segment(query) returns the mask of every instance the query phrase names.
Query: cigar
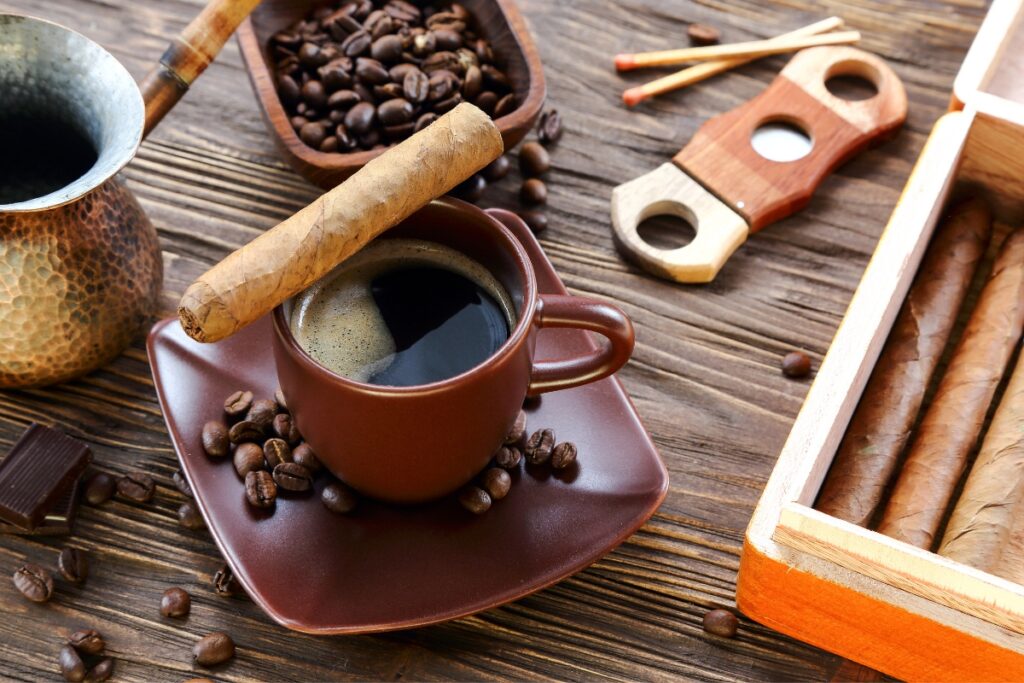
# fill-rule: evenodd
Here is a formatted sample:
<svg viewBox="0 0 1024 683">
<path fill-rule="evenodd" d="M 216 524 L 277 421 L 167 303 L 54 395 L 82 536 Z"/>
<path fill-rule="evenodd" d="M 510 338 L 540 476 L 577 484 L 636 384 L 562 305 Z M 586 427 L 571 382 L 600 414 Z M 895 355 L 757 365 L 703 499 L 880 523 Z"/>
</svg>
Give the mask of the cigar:
<svg viewBox="0 0 1024 683">
<path fill-rule="evenodd" d="M 1019 359 L 992 419 L 982 445 L 947 525 L 938 553 L 955 560 L 986 571 L 991 571 L 1000 560 L 1004 546 L 1008 541 L 1024 488 L 1024 359 Z"/>
<path fill-rule="evenodd" d="M 444 194 L 503 153 L 502 137 L 489 116 L 476 107 L 464 102 L 423 130 L 381 154 L 341 184 L 326 193 L 306 207 L 224 259 L 197 279 L 184 293 L 177 312 L 186 334 L 200 342 L 216 342 L 263 316 L 284 301 L 308 287 L 385 230 L 397 224 L 436 197 Z"/>
<path fill-rule="evenodd" d="M 1019 501 L 1011 516 L 1015 521 L 1001 550 L 998 562 L 989 570 L 995 575 L 1019 584 L 1024 584 L 1024 502 Z"/>
<path fill-rule="evenodd" d="M 984 201 L 973 199 L 954 206 L 939 225 L 842 440 L 817 502 L 817 509 L 830 515 L 867 528 L 881 503 L 886 488 L 911 432 L 925 394 L 954 328 L 958 313 L 988 242 L 991 229 L 991 214 Z"/>
<path fill-rule="evenodd" d="M 884 512 L 878 531 L 891 537 L 929 550 L 969 456 L 978 438 L 987 411 L 1024 327 L 1024 228 L 1015 231 L 1005 240 L 949 365 L 923 418 L 917 434 Z"/>
</svg>

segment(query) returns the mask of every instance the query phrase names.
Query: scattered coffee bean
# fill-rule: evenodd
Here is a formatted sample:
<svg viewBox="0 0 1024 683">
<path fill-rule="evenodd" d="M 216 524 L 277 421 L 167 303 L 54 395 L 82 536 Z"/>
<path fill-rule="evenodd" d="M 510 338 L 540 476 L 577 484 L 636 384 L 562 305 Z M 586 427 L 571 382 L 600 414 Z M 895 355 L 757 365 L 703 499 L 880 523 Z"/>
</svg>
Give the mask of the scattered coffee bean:
<svg viewBox="0 0 1024 683">
<path fill-rule="evenodd" d="M 234 642 L 229 635 L 223 632 L 214 632 L 205 636 L 196 643 L 193 648 L 193 658 L 196 663 L 205 667 L 214 666 L 226 662 L 234 656 L 235 650 Z"/>
<path fill-rule="evenodd" d="M 68 581 L 72 583 L 79 584 L 83 583 L 88 576 L 89 570 L 89 563 L 86 551 L 71 547 L 64 547 L 58 557 L 58 569 L 61 575 Z"/>
<path fill-rule="evenodd" d="M 202 442 L 203 448 L 207 455 L 211 457 L 218 458 L 226 456 L 229 449 L 229 432 L 227 426 L 219 420 L 206 422 L 202 430 Z"/>
<path fill-rule="evenodd" d="M 705 24 L 693 23 L 687 27 L 687 34 L 691 43 L 696 46 L 703 46 L 715 44 L 720 41 L 720 31 L 716 28 Z"/>
<path fill-rule="evenodd" d="M 292 461 L 302 466 L 312 474 L 314 475 L 321 471 L 322 465 L 312 449 L 308 444 L 302 443 L 294 448 L 292 452 Z"/>
<path fill-rule="evenodd" d="M 507 470 L 516 468 L 519 464 L 522 458 L 522 452 L 515 446 L 502 446 L 496 453 L 494 457 L 496 465 Z"/>
<path fill-rule="evenodd" d="M 257 443 L 247 442 L 237 446 L 233 456 L 233 464 L 238 475 L 244 478 L 249 472 L 265 469 L 265 459 L 263 450 Z"/>
<path fill-rule="evenodd" d="M 274 418 L 278 411 L 277 403 L 271 399 L 261 399 L 254 401 L 244 420 L 256 425 L 266 432 L 271 426 Z"/>
<path fill-rule="evenodd" d="M 523 453 L 530 464 L 537 465 L 545 463 L 550 459 L 555 442 L 555 436 L 552 429 L 548 428 L 535 431 L 528 440 Z"/>
<path fill-rule="evenodd" d="M 58 660 L 62 676 L 66 681 L 75 682 L 80 682 L 84 680 L 86 673 L 86 667 L 77 651 L 69 645 L 64 645 L 61 649 L 58 656 Z"/>
<path fill-rule="evenodd" d="M 238 444 L 248 442 L 263 442 L 264 431 L 258 424 L 244 420 L 232 426 L 229 432 L 229 439 L 231 443 Z"/>
<path fill-rule="evenodd" d="M 94 655 L 101 653 L 105 648 L 105 642 L 100 633 L 94 629 L 81 629 L 71 634 L 68 638 L 68 644 L 81 654 Z"/>
<path fill-rule="evenodd" d="M 517 213 L 527 226 L 534 234 L 538 234 L 544 231 L 548 225 L 548 219 L 546 214 L 542 211 L 532 209 L 520 211 Z"/>
<path fill-rule="evenodd" d="M 291 447 L 283 439 L 277 438 L 271 438 L 264 443 L 263 452 L 268 468 L 272 470 L 282 463 L 291 463 L 293 460 Z"/>
<path fill-rule="evenodd" d="M 525 411 L 520 410 L 516 417 L 512 426 L 509 430 L 503 442 L 506 445 L 514 445 L 520 443 L 526 434 L 527 418 Z"/>
<path fill-rule="evenodd" d="M 486 166 L 481 173 L 488 182 L 495 182 L 499 181 L 509 174 L 511 163 L 508 156 L 503 154 Z"/>
<path fill-rule="evenodd" d="M 492 501 L 490 495 L 484 490 L 476 486 L 469 486 L 462 490 L 458 498 L 460 503 L 464 508 L 477 515 L 482 514 L 491 508 Z"/>
<path fill-rule="evenodd" d="M 285 397 L 282 389 L 279 387 L 275 390 L 274 399 L 278 406 L 281 411 L 287 411 L 288 409 Z"/>
<path fill-rule="evenodd" d="M 453 195 L 468 202 L 473 202 L 477 201 L 482 197 L 488 184 L 481 174 L 478 173 L 471 176 L 457 186 L 452 192 Z"/>
<path fill-rule="evenodd" d="M 191 605 L 191 597 L 189 593 L 180 587 L 173 587 L 165 590 L 161 597 L 160 610 L 160 614 L 165 617 L 179 618 L 189 614 Z"/>
<path fill-rule="evenodd" d="M 577 456 L 577 446 L 572 442 L 563 442 L 556 445 L 552 451 L 551 456 L 551 464 L 552 468 L 560 470 L 565 469 L 571 466 L 576 462 Z"/>
<path fill-rule="evenodd" d="M 193 498 L 194 496 L 192 489 L 185 476 L 179 469 L 172 476 L 173 483 L 179 492 L 189 498 Z"/>
<path fill-rule="evenodd" d="M 542 145 L 549 146 L 555 144 L 561 137 L 563 133 L 561 118 L 559 113 L 555 108 L 542 113 L 538 127 L 538 138 Z"/>
<path fill-rule="evenodd" d="M 195 530 L 201 529 L 205 527 L 205 522 L 196 505 L 191 501 L 186 501 L 179 506 L 177 513 L 179 525 L 186 529 Z"/>
<path fill-rule="evenodd" d="M 306 468 L 293 462 L 282 462 L 274 467 L 272 478 L 279 488 L 287 491 L 298 492 L 308 491 L 312 485 L 312 475 Z"/>
<path fill-rule="evenodd" d="M 492 500 L 499 500 L 504 498 L 509 491 L 512 483 L 510 475 L 506 470 L 499 467 L 489 468 L 484 474 L 482 481 L 483 487 L 487 492 Z"/>
<path fill-rule="evenodd" d="M 251 391 L 240 390 L 233 393 L 224 401 L 224 411 L 229 418 L 240 418 L 248 412 L 253 402 L 254 396 Z"/>
<path fill-rule="evenodd" d="M 781 365 L 782 371 L 785 376 L 792 378 L 801 378 L 807 376 L 811 370 L 811 359 L 807 354 L 801 351 L 794 351 L 787 354 L 783 359 Z"/>
<path fill-rule="evenodd" d="M 326 508 L 334 513 L 345 514 L 351 512 L 357 505 L 357 497 L 353 491 L 343 484 L 339 482 L 333 482 L 325 486 L 321 494 L 321 499 Z"/>
<path fill-rule="evenodd" d="M 113 674 L 115 666 L 115 660 L 109 656 L 102 659 L 87 672 L 83 683 L 99 683 L 103 681 L 107 681 Z"/>
<path fill-rule="evenodd" d="M 531 178 L 524 181 L 521 187 L 520 194 L 520 198 L 523 203 L 530 205 L 537 205 L 546 203 L 547 199 L 547 189 L 545 184 L 539 179 L 535 178 Z"/>
<path fill-rule="evenodd" d="M 213 587 L 218 596 L 229 597 L 245 593 L 241 586 L 237 581 L 230 567 L 225 563 L 221 567 L 214 575 L 213 580 Z"/>
<path fill-rule="evenodd" d="M 519 163 L 522 174 L 529 177 L 542 175 L 548 171 L 551 165 L 550 156 L 548 152 L 543 146 L 536 142 L 527 142 L 520 147 L 519 156 Z"/>
<path fill-rule="evenodd" d="M 274 417 L 272 425 L 273 433 L 278 437 L 287 442 L 290 446 L 294 446 L 301 442 L 302 438 L 296 427 L 290 414 L 286 413 L 280 413 Z"/>
<path fill-rule="evenodd" d="M 31 564 L 26 564 L 15 571 L 12 578 L 15 586 L 26 599 L 35 602 L 46 602 L 52 597 L 54 586 L 53 579 L 49 571 L 37 565 Z"/>
<path fill-rule="evenodd" d="M 245 491 L 248 502 L 253 506 L 259 508 L 269 508 L 274 506 L 277 494 L 277 487 L 270 473 L 264 470 L 250 471 L 245 478 Z"/>
<path fill-rule="evenodd" d="M 156 485 L 154 481 L 149 475 L 139 472 L 132 472 L 121 477 L 117 482 L 117 494 L 121 497 L 127 500 L 138 503 L 145 503 L 150 501 L 154 497 Z"/>
<path fill-rule="evenodd" d="M 703 618 L 703 630 L 714 635 L 728 638 L 732 638 L 736 635 L 738 627 L 738 618 L 731 611 L 724 609 L 713 609 L 705 614 Z"/>
<path fill-rule="evenodd" d="M 83 494 L 85 499 L 90 505 L 97 506 L 102 504 L 109 500 L 114 494 L 116 487 L 116 481 L 110 474 L 103 472 L 98 472 L 90 477 L 85 484 Z"/>
</svg>

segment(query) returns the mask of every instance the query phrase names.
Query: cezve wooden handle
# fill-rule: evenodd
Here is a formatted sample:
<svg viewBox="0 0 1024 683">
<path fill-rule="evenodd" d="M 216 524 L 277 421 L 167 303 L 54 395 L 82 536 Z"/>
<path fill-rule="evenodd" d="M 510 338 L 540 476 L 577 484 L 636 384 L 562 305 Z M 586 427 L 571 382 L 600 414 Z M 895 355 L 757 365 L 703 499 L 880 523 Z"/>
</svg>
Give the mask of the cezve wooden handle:
<svg viewBox="0 0 1024 683">
<path fill-rule="evenodd" d="M 905 91 L 897 76 L 879 57 L 851 47 L 816 47 L 799 52 L 763 93 L 737 108 L 705 122 L 672 162 L 615 189 L 612 198 L 612 220 L 617 244 L 631 258 L 656 275 L 683 282 L 706 282 L 712 280 L 729 256 L 753 232 L 802 208 L 828 173 L 874 141 L 892 134 L 906 118 L 907 106 Z M 756 130 L 767 123 L 787 123 L 802 129 L 812 141 L 809 153 L 794 161 L 775 161 L 762 156 L 751 143 Z M 696 238 L 686 246 L 675 249 L 658 249 L 642 240 L 636 230 L 641 220 L 665 213 L 680 215 L 696 228 Z M 857 76 L 873 83 L 878 93 L 864 100 L 847 100 L 831 93 L 824 83 L 833 76 Z"/>
</svg>

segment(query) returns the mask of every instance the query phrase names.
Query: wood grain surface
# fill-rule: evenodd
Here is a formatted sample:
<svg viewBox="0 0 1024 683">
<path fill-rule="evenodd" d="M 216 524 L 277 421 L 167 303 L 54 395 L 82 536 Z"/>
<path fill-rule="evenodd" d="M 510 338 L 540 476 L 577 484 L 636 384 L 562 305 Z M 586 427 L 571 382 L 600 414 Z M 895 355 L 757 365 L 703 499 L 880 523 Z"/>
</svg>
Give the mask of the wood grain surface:
<svg viewBox="0 0 1024 683">
<path fill-rule="evenodd" d="M 549 176 L 551 226 L 541 242 L 571 291 L 616 301 L 633 318 L 638 332 L 634 359 L 620 374 L 671 472 L 671 491 L 655 518 L 625 544 L 583 573 L 506 607 L 442 625 L 386 635 L 322 639 L 291 633 L 271 623 L 250 601 L 216 597 L 209 583 L 221 560 L 207 533 L 179 529 L 174 512 L 183 499 L 170 482 L 177 465 L 156 401 L 141 341 L 105 370 L 57 388 L 0 393 L 0 446 L 9 446 L 31 420 L 56 425 L 91 444 L 98 466 L 115 473 L 144 468 L 159 479 L 157 499 L 145 507 L 116 502 L 83 510 L 72 543 L 93 553 L 93 573 L 81 589 L 60 581 L 54 601 L 42 606 L 26 602 L 5 578 L 25 560 L 53 566 L 61 539 L 0 537 L 0 677 L 10 680 L 57 679 L 56 657 L 63 635 L 83 625 L 99 629 L 107 639 L 119 680 L 176 681 L 193 676 L 190 647 L 204 633 L 225 628 L 239 645 L 235 661 L 211 673 L 218 680 L 439 679 L 822 680 L 838 665 L 836 658 L 744 620 L 733 641 L 705 635 L 699 623 L 707 608 L 732 605 L 742 533 L 809 385 L 782 377 L 778 362 L 789 349 L 802 348 L 821 360 L 931 125 L 946 108 L 954 75 L 986 8 L 984 0 L 823 3 L 696 2 L 523 0 L 521 6 L 544 58 L 551 105 L 561 109 L 567 127 Z M 623 88 L 649 80 L 651 73 L 615 74 L 613 54 L 680 47 L 690 20 L 716 25 L 727 42 L 769 37 L 833 14 L 864 34 L 861 46 L 885 57 L 904 81 L 911 106 L 907 123 L 896 139 L 861 155 L 825 181 L 806 209 L 748 240 L 711 285 L 684 286 L 655 279 L 620 259 L 612 243 L 608 214 L 610 189 L 667 161 L 705 120 L 760 93 L 787 60 L 784 56 L 764 59 L 627 111 L 619 98 Z M 161 234 L 165 268 L 164 311 L 169 313 L 187 284 L 215 261 L 308 203 L 319 192 L 288 169 L 273 150 L 233 41 L 143 146 L 124 174 Z M 138 79 L 202 6 L 202 0 L 0 0 L 0 9 L 35 14 L 73 27 L 108 47 Z M 182 624 L 158 617 L 159 595 L 173 584 L 193 592 L 193 614 Z M 516 207 L 516 174 L 487 191 L 485 205 Z M 663 240 L 669 229 L 660 224 L 649 233 Z"/>
</svg>

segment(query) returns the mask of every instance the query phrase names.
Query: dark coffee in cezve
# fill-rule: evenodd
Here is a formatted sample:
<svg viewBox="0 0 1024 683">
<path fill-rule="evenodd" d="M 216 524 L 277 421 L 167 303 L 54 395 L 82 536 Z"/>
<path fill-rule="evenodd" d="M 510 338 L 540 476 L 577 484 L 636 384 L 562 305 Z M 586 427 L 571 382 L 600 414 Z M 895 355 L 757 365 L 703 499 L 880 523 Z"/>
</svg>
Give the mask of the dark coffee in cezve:
<svg viewBox="0 0 1024 683">
<path fill-rule="evenodd" d="M 66 122 L 42 114 L 14 113 L 0 111 L 0 204 L 12 204 L 37 198 L 63 188 L 89 171 L 98 159 L 97 151 L 84 135 Z"/>
<path fill-rule="evenodd" d="M 299 344 L 313 359 L 338 374 L 357 381 L 386 386 L 415 386 L 445 380 L 475 367 L 495 353 L 508 338 L 515 321 L 514 307 L 506 291 L 487 269 L 464 254 L 442 245 L 421 240 L 386 239 L 377 241 L 341 265 L 334 272 L 296 298 L 290 320 L 291 332 Z"/>
</svg>

